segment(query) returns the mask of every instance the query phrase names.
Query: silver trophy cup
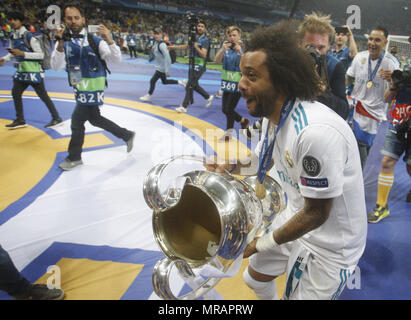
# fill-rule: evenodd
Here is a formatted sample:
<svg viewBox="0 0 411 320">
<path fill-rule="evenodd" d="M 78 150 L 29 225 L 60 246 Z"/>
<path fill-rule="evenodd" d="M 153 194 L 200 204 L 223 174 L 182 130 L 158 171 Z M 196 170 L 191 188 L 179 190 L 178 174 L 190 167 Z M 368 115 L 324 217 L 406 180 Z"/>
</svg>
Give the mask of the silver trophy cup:
<svg viewBox="0 0 411 320">
<path fill-rule="evenodd" d="M 254 190 L 257 180 L 257 176 L 251 176 L 241 179 L 228 173 L 221 174 L 202 170 L 191 171 L 182 176 L 183 182 L 177 187 L 169 187 L 162 191 L 160 185 L 163 172 L 166 167 L 177 159 L 185 159 L 205 162 L 204 158 L 189 156 L 181 156 L 171 158 L 164 162 L 157 165 L 151 169 L 144 180 L 143 191 L 146 203 L 153 211 L 152 223 L 155 240 L 166 257 L 158 262 L 154 268 L 152 277 L 154 290 L 159 297 L 168 300 L 187 300 L 196 299 L 203 296 L 221 280 L 221 276 L 205 278 L 200 272 L 206 268 L 213 270 L 212 274 L 226 274 L 233 266 L 235 261 L 242 258 L 242 254 L 246 246 L 254 237 L 257 233 L 270 225 L 276 215 L 284 209 L 286 205 L 285 197 L 281 187 L 273 178 L 267 175 L 263 183 L 267 191 L 265 199 L 261 200 L 256 197 Z M 173 268 L 176 268 L 177 272 L 192 289 L 189 293 L 179 297 L 175 296 L 170 287 L 170 275 Z"/>
</svg>

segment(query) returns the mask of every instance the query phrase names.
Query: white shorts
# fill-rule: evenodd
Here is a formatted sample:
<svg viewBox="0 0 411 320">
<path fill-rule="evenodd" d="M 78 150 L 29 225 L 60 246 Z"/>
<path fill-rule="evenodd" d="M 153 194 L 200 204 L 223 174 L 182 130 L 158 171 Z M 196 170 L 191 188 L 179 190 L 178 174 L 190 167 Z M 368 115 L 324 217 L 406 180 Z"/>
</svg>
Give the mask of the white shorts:
<svg viewBox="0 0 411 320">
<path fill-rule="evenodd" d="M 273 276 L 278 276 L 286 273 L 286 285 L 283 300 L 334 300 L 338 298 L 345 286 L 348 279 L 356 267 L 354 266 L 348 269 L 342 269 L 327 263 L 322 259 L 321 260 L 310 252 L 297 240 L 279 246 L 263 253 L 256 253 L 249 258 L 250 266 L 256 271 L 263 274 Z M 274 230 L 287 221 L 290 217 L 284 212 L 285 214 L 278 215 L 269 230 Z"/>
</svg>

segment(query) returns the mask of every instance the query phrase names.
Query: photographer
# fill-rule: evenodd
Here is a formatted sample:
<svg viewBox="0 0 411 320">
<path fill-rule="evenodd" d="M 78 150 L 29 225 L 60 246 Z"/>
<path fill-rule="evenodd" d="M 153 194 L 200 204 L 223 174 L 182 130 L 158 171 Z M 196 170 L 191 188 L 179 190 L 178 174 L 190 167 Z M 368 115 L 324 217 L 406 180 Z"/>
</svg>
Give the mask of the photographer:
<svg viewBox="0 0 411 320">
<path fill-rule="evenodd" d="M 104 104 L 104 90 L 106 86 L 107 67 L 106 61 L 121 62 L 121 50 L 114 42 L 109 29 L 102 25 L 98 26 L 97 32 L 102 38 L 93 35 L 87 31 L 85 19 L 82 9 L 78 3 L 66 4 L 62 12 L 67 29 L 57 29 L 55 37 L 57 41 L 51 57 L 51 66 L 56 72 L 65 68 L 68 74 L 69 83 L 73 88 L 75 93 L 76 105 L 71 118 L 71 126 L 72 134 L 68 149 L 68 158 L 58 166 L 64 170 L 70 170 L 79 165 L 83 164 L 81 156 L 85 133 L 85 122 L 89 121 L 92 125 L 108 131 L 118 138 L 124 140 L 127 146 L 127 153 L 132 150 L 135 133 L 119 126 L 101 115 L 99 106 Z"/>
<path fill-rule="evenodd" d="M 226 29 L 226 36 L 228 40 L 224 41 L 220 49 L 216 54 L 214 62 L 217 64 L 222 64 L 223 66 L 221 87 L 223 91 L 222 102 L 222 110 L 227 119 L 226 128 L 227 128 L 224 134 L 218 141 L 228 141 L 233 134 L 235 121 L 241 124 L 242 129 L 246 129 L 250 120 L 244 118 L 235 111 L 235 109 L 241 96 L 241 94 L 238 88 L 238 83 L 241 77 L 240 64 L 241 57 L 243 54 L 242 44 L 240 43 L 241 37 L 241 31 L 239 27 L 231 26 Z"/>
<path fill-rule="evenodd" d="M 385 90 L 384 97 L 384 101 L 388 103 L 393 102 L 390 112 L 389 127 L 385 137 L 384 145 L 381 151 L 383 155 L 382 163 L 382 167 L 378 177 L 378 191 L 376 204 L 374 208 L 368 215 L 368 222 L 372 223 L 376 223 L 388 216 L 390 212 L 387 204 L 390 191 L 394 182 L 394 168 L 401 155 L 404 154 L 403 160 L 406 164 L 408 173 L 411 177 L 411 82 L 411 72 L 402 72 L 396 69 L 392 74 L 387 72 L 384 76 L 390 84 L 390 87 Z M 406 201 L 411 203 L 411 190 L 407 193 Z"/>
<path fill-rule="evenodd" d="M 206 70 L 207 58 L 208 60 L 210 46 L 210 42 L 206 35 L 206 24 L 203 20 L 197 21 L 196 30 L 196 40 L 193 44 L 194 48 L 194 62 L 195 60 L 194 70 L 191 70 L 192 75 L 188 82 L 186 86 L 186 93 L 183 102 L 179 107 L 174 109 L 178 112 L 183 113 L 187 112 L 187 107 L 192 97 L 192 91 L 194 90 L 198 92 L 203 98 L 207 100 L 205 107 L 208 108 L 211 104 L 213 100 L 214 96 L 207 93 L 199 84 L 199 80 Z M 169 46 L 169 49 L 180 49 L 182 50 L 189 49 L 189 44 L 184 44 L 180 45 L 173 45 Z"/>
<path fill-rule="evenodd" d="M 8 18 L 13 29 L 11 37 L 11 48 L 7 49 L 10 53 L 0 59 L 0 68 L 5 62 L 14 61 L 17 70 L 13 77 L 13 84 L 12 93 L 16 114 L 16 118 L 12 123 L 5 125 L 9 129 L 23 128 L 27 126 L 24 116 L 22 97 L 24 91 L 30 86 L 32 86 L 39 98 L 44 102 L 52 117 L 51 121 L 44 128 L 52 128 L 63 123 L 53 102 L 50 98 L 46 90 L 44 82 L 44 71 L 42 67 L 42 61 L 44 58 L 44 53 L 42 50 L 41 45 L 38 39 L 24 27 L 23 22 L 26 20 L 24 14 L 18 11 L 13 11 L 8 14 Z"/>
<path fill-rule="evenodd" d="M 133 55 L 136 59 L 138 57 L 137 54 L 137 39 L 135 34 L 133 33 L 135 32 L 130 31 L 128 35 L 126 37 L 127 44 L 129 51 L 130 58 L 133 58 Z"/>
<path fill-rule="evenodd" d="M 352 61 L 358 52 L 357 46 L 354 37 L 350 28 L 346 25 L 335 28 L 335 43 L 336 45 L 335 50 L 332 51 L 333 56 L 344 63 L 346 71 L 350 66 Z M 349 46 L 346 46 L 348 42 Z"/>
<path fill-rule="evenodd" d="M 309 15 L 306 15 L 303 21 L 298 28 L 298 33 L 301 47 L 306 48 L 312 55 L 316 62 L 317 70 L 323 82 L 323 93 L 318 96 L 316 100 L 324 104 L 333 110 L 345 120 L 348 118 L 349 110 L 348 102 L 346 98 L 345 73 L 345 65 L 337 59 L 329 52 L 331 43 L 334 36 L 334 29 L 331 24 L 330 16 L 323 16 L 313 13 Z"/>
<path fill-rule="evenodd" d="M 157 26 L 154 30 L 154 35 L 155 41 L 151 49 L 152 54 L 156 64 L 156 70 L 153 76 L 150 81 L 150 86 L 149 90 L 147 94 L 139 98 L 142 101 L 149 102 L 154 91 L 156 82 L 160 79 L 164 85 L 175 84 L 179 84 L 185 87 L 186 83 L 185 80 L 181 80 L 167 79 L 170 70 L 171 64 L 171 60 L 169 51 L 166 43 L 163 39 L 163 31 Z"/>
<path fill-rule="evenodd" d="M 60 300 L 64 299 L 64 290 L 57 288 L 48 288 L 48 286 L 44 284 L 32 284 L 24 277 L 22 273 L 18 271 L 8 252 L 0 245 L 0 291 L 4 291 L 16 300 Z"/>
</svg>

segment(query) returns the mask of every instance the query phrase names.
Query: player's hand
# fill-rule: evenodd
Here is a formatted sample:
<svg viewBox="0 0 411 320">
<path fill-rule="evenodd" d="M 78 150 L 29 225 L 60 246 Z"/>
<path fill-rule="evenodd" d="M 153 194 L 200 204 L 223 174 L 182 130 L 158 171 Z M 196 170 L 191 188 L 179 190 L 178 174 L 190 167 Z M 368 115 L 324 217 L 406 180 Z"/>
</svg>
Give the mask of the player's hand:
<svg viewBox="0 0 411 320">
<path fill-rule="evenodd" d="M 380 77 L 389 82 L 391 82 L 391 76 L 392 72 L 389 70 L 385 70 L 381 69 L 379 73 L 380 75 Z"/>
<path fill-rule="evenodd" d="M 205 163 L 203 164 L 205 168 L 209 171 L 219 173 L 224 173 L 227 171 L 231 171 L 235 166 L 235 164 L 231 164 L 226 161 L 219 159 L 215 156 L 214 156 L 210 158 L 207 158 Z"/>
<path fill-rule="evenodd" d="M 247 245 L 245 249 L 243 254 L 243 258 L 247 258 L 254 254 L 258 252 L 256 248 L 257 238 L 254 239 L 254 240 Z"/>
<path fill-rule="evenodd" d="M 5 59 L 0 59 L 0 67 L 4 65 L 5 61 Z"/>
</svg>

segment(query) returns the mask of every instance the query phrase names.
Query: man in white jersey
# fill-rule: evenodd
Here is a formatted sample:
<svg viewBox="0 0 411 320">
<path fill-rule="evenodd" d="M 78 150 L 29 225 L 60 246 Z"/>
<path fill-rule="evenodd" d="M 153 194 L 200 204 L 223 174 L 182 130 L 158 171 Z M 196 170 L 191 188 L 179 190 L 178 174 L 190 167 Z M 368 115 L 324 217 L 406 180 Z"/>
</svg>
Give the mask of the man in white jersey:
<svg viewBox="0 0 411 320">
<path fill-rule="evenodd" d="M 388 32 L 383 26 L 379 26 L 372 30 L 368 38 L 368 50 L 360 52 L 356 55 L 351 65 L 346 74 L 346 86 L 354 85 L 351 96 L 356 102 L 353 118 L 353 130 L 359 146 L 362 167 L 364 168 L 369 151 L 372 145 L 381 121 L 386 120 L 387 109 L 387 105 L 384 101 L 384 92 L 389 87 L 390 75 L 394 70 L 399 68 L 398 62 L 391 58 L 393 55 L 387 55 L 384 49 L 387 43 Z"/>
<path fill-rule="evenodd" d="M 262 137 L 255 150 L 248 159 L 240 159 L 234 164 L 232 159 L 223 163 L 210 161 L 205 165 L 208 170 L 218 172 L 230 171 L 234 174 L 249 175 L 257 174 L 260 183 L 274 164 L 288 198 L 287 209 L 276 217 L 271 227 L 247 245 L 244 252 L 244 258 L 250 257 L 250 263 L 242 277 L 260 299 L 275 299 L 277 294 L 275 277 L 287 273 L 286 288 L 282 299 L 337 299 L 342 291 L 348 278 L 355 268 L 365 248 L 367 225 L 362 172 L 356 139 L 347 123 L 328 107 L 314 100 L 321 88 L 321 82 L 313 67 L 312 60 L 305 50 L 298 46 L 295 31 L 287 21 L 256 31 L 248 42 L 240 66 L 242 74 L 239 87 L 250 114 L 255 117 L 264 116 Z M 256 186 L 256 194 L 263 198 L 265 190 Z"/>
</svg>

